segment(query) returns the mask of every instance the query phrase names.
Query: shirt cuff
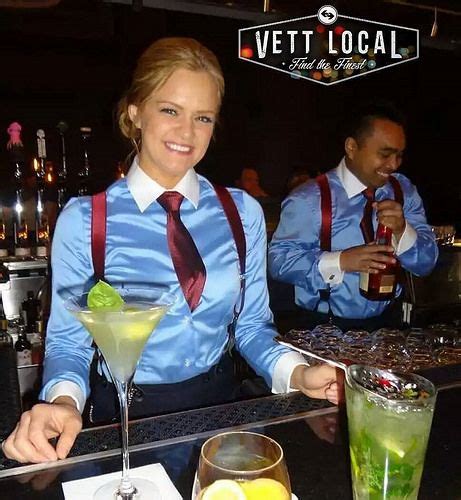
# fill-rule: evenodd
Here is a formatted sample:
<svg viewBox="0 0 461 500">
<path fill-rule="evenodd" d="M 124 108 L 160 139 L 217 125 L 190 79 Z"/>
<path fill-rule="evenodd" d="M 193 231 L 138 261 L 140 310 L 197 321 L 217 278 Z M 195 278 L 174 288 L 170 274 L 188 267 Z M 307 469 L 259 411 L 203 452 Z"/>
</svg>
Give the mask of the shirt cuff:
<svg viewBox="0 0 461 500">
<path fill-rule="evenodd" d="M 84 395 L 78 384 L 70 381 L 61 381 L 52 386 L 47 392 L 45 400 L 52 403 L 60 396 L 67 396 L 73 399 L 77 406 L 78 411 L 82 414 L 85 404 L 85 400 Z"/>
<path fill-rule="evenodd" d="M 301 354 L 295 351 L 291 351 L 282 355 L 276 363 L 274 369 L 272 380 L 272 392 L 275 394 L 291 392 L 298 390 L 296 389 L 292 389 L 290 386 L 291 377 L 294 370 L 297 366 L 302 365 L 309 366 L 309 364 Z"/>
<path fill-rule="evenodd" d="M 344 275 L 344 271 L 341 270 L 340 265 L 340 257 L 341 253 L 340 250 L 335 252 L 323 252 L 320 257 L 318 266 L 320 274 L 325 282 L 330 285 L 337 285 L 343 282 Z"/>
<path fill-rule="evenodd" d="M 414 228 L 406 221 L 406 224 L 404 232 L 401 237 L 399 241 L 397 247 L 394 241 L 394 247 L 396 246 L 396 254 L 397 256 L 405 252 L 412 247 L 415 243 L 417 239 L 417 234 Z"/>
</svg>

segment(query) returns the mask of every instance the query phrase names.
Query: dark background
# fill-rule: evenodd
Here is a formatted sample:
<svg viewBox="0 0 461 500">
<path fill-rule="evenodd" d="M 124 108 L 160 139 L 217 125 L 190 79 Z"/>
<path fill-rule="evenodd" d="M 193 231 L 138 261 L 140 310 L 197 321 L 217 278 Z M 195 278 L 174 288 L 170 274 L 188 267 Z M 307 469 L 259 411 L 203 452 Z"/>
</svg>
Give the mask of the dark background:
<svg viewBox="0 0 461 500">
<path fill-rule="evenodd" d="M 45 9 L 4 9 L 0 0 L 0 161 L 3 190 L 11 184 L 6 156 L 7 127 L 13 120 L 23 124 L 23 136 L 28 159 L 36 153 L 35 134 L 37 128 L 46 129 L 48 156 L 59 168 L 59 137 L 55 125 L 61 120 L 68 122 L 67 144 L 71 186 L 79 165 L 79 126 L 91 126 L 93 130 L 91 150 L 95 189 L 105 188 L 114 178 L 117 162 L 124 159 L 130 148 L 120 138 L 113 121 L 114 106 L 128 84 L 131 71 L 140 52 L 154 40 L 163 36 L 193 36 L 211 48 L 220 59 L 226 79 L 226 94 L 216 138 L 198 170 L 213 180 L 231 185 L 245 166 L 258 168 L 263 186 L 270 194 L 279 195 L 284 192 L 286 179 L 294 165 L 303 164 L 326 170 L 336 166 L 342 155 L 341 124 L 362 101 L 375 97 L 392 99 L 408 117 L 408 147 L 401 170 L 413 180 L 423 196 L 430 224 L 456 223 L 460 231 L 461 176 L 456 145 L 459 140 L 460 100 L 459 95 L 460 15 L 438 13 L 438 37 L 429 39 L 434 13 L 424 8 L 408 8 L 383 1 L 369 2 L 334 2 L 341 14 L 421 29 L 420 59 L 331 86 L 324 86 L 305 80 L 295 80 L 284 74 L 239 60 L 237 56 L 238 29 L 267 21 L 259 12 L 263 2 L 236 3 L 233 9 L 222 15 L 221 2 L 176 2 L 190 11 L 165 10 L 146 7 L 136 10 L 130 2 L 106 3 L 96 0 L 63 0 L 56 6 Z M 284 18 L 314 14 L 324 2 L 303 2 L 278 2 L 286 11 L 277 14 Z M 277 12 L 272 12 L 267 19 L 276 20 Z M 447 10 L 457 3 L 448 2 Z"/>
</svg>

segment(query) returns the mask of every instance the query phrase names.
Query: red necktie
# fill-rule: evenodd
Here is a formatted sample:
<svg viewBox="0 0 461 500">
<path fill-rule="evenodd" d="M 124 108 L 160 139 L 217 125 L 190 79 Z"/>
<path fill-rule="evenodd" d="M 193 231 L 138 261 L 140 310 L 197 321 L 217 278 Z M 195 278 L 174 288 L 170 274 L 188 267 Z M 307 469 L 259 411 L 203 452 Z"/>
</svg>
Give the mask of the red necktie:
<svg viewBox="0 0 461 500">
<path fill-rule="evenodd" d="M 157 200 L 167 213 L 167 236 L 168 244 L 174 267 L 182 289 L 191 311 L 197 307 L 204 287 L 206 276 L 206 269 L 195 244 L 190 234 L 180 219 L 180 206 L 184 198 L 181 194 L 175 191 L 165 191 Z"/>
<path fill-rule="evenodd" d="M 375 200 L 375 189 L 371 188 L 368 188 L 361 192 L 365 197 L 367 201 L 364 208 L 363 217 L 360 223 L 360 226 L 366 243 L 369 243 L 375 240 L 372 216 L 373 209 L 372 205 Z"/>
</svg>

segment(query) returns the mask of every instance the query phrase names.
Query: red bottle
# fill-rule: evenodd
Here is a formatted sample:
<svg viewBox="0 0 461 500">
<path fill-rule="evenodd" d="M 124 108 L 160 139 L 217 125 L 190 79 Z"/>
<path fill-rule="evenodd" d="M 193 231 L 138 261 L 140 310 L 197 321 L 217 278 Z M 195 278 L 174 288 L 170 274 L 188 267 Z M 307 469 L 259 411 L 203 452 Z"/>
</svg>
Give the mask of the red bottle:
<svg viewBox="0 0 461 500">
<path fill-rule="evenodd" d="M 383 301 L 392 299 L 395 295 L 400 268 L 400 264 L 397 260 L 394 264 L 386 264 L 386 267 L 375 274 L 360 272 L 360 282 L 359 286 L 361 295 L 369 300 L 378 301 Z M 392 230 L 382 224 L 378 224 L 375 241 L 375 244 L 392 246 Z"/>
</svg>

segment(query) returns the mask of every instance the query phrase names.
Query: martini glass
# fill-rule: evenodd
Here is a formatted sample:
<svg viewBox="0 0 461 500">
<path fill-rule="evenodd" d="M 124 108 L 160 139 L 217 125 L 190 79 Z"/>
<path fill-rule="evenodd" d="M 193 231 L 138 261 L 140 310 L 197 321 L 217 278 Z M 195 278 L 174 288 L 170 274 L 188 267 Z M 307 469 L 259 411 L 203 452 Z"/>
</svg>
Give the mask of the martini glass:
<svg viewBox="0 0 461 500">
<path fill-rule="evenodd" d="M 140 356 L 149 337 L 175 300 L 174 296 L 161 287 L 126 287 L 113 285 L 124 300 L 123 306 L 116 310 L 106 307 L 90 309 L 87 305 L 88 293 L 71 296 L 65 300 L 65 307 L 71 313 L 84 325 L 94 339 L 104 358 L 117 391 L 120 404 L 123 466 L 121 481 L 115 480 L 104 485 L 97 490 L 93 498 L 97 500 L 133 500 L 144 499 L 154 500 L 161 497 L 158 489 L 154 483 L 143 479 L 131 479 L 129 475 L 128 426 L 128 393 Z"/>
</svg>

